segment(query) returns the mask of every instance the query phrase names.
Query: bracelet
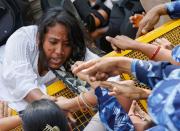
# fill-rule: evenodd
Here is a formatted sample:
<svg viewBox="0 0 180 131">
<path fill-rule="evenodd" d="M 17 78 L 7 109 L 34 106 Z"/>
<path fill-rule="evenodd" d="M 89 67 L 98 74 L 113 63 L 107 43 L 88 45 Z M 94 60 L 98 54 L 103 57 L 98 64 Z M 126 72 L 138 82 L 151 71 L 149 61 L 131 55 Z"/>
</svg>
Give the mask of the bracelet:
<svg viewBox="0 0 180 131">
<path fill-rule="evenodd" d="M 154 59 L 157 54 L 160 50 L 161 47 L 159 45 L 156 50 L 154 52 L 150 58 L 152 61 Z"/>
<path fill-rule="evenodd" d="M 88 108 L 93 108 L 93 106 L 88 103 L 87 100 L 83 94 L 83 92 L 80 93 L 80 98 L 85 106 Z"/>
<path fill-rule="evenodd" d="M 88 110 L 84 110 L 81 106 L 79 100 L 79 96 L 77 96 L 77 100 L 76 98 L 78 106 L 81 112 L 86 112 Z"/>
</svg>

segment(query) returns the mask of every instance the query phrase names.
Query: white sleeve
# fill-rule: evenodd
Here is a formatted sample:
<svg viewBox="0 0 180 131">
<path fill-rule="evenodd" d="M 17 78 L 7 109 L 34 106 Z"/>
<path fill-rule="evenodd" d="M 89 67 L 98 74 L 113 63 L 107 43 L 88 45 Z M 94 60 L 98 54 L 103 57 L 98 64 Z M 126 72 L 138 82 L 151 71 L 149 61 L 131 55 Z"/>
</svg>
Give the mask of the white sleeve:
<svg viewBox="0 0 180 131">
<path fill-rule="evenodd" d="M 90 60 L 99 58 L 100 57 L 96 54 L 95 54 L 92 52 L 87 48 L 86 49 L 85 60 L 83 61 L 89 61 Z"/>
<path fill-rule="evenodd" d="M 37 76 L 37 75 L 33 70 L 32 64 L 30 61 L 30 57 L 32 56 L 31 49 L 32 47 L 29 42 L 31 42 L 31 44 L 34 44 L 32 40 L 32 39 L 29 38 L 25 31 L 21 30 L 18 30 L 9 38 L 6 44 L 4 57 L 3 66 L 2 78 L 5 86 L 10 95 L 10 100 L 13 101 L 17 101 L 21 100 L 33 89 L 38 87 Z"/>
</svg>

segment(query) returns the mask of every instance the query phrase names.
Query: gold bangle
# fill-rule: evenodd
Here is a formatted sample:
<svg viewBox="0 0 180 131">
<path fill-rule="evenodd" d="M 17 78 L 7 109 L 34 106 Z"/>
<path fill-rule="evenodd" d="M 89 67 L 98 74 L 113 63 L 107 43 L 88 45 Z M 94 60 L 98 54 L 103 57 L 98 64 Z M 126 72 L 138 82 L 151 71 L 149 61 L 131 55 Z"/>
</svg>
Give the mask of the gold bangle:
<svg viewBox="0 0 180 131">
<path fill-rule="evenodd" d="M 86 107 L 93 108 L 95 107 L 91 104 L 90 105 L 90 101 L 89 103 L 85 96 L 83 92 L 80 94 L 80 99 L 82 96 L 82 102 L 84 99 L 84 103 L 88 106 Z"/>
<path fill-rule="evenodd" d="M 83 92 L 81 92 L 79 96 L 79 97 L 83 103 L 87 108 L 91 108 L 85 101 L 83 97 Z"/>
<path fill-rule="evenodd" d="M 80 110 L 80 111 L 85 112 L 88 110 L 83 109 L 80 104 L 79 100 L 79 96 L 77 96 L 77 100 L 76 98 L 78 106 Z"/>
</svg>

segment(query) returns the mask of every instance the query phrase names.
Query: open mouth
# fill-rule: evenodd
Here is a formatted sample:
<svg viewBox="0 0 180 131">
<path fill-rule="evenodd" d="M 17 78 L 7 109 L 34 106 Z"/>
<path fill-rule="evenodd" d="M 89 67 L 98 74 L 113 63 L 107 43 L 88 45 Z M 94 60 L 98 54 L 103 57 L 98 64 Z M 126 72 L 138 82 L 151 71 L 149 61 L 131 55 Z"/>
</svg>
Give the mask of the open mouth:
<svg viewBox="0 0 180 131">
<path fill-rule="evenodd" d="M 50 61 L 51 63 L 56 64 L 60 64 L 62 60 L 61 58 L 51 58 Z"/>
</svg>

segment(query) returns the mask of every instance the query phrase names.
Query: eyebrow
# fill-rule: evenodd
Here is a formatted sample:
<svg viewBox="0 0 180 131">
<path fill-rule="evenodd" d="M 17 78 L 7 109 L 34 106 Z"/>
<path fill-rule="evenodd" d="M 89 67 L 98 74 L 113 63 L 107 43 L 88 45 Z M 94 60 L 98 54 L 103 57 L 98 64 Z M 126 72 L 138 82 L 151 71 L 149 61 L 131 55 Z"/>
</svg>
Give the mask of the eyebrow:
<svg viewBox="0 0 180 131">
<path fill-rule="evenodd" d="M 62 39 L 61 38 L 54 36 L 51 35 L 50 34 L 49 39 L 53 39 L 60 40 Z M 65 41 L 69 41 L 69 39 L 67 38 L 63 39 L 62 40 Z"/>
</svg>

